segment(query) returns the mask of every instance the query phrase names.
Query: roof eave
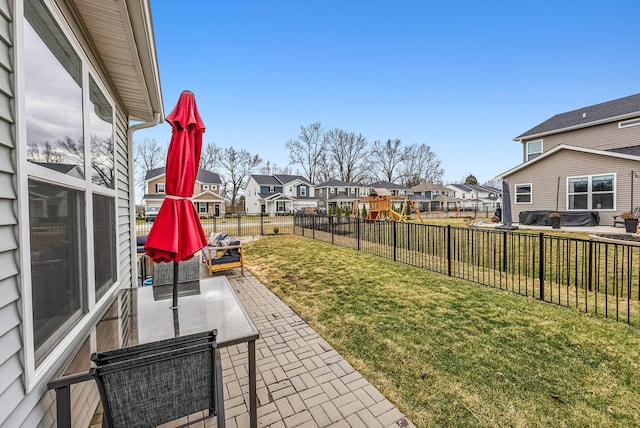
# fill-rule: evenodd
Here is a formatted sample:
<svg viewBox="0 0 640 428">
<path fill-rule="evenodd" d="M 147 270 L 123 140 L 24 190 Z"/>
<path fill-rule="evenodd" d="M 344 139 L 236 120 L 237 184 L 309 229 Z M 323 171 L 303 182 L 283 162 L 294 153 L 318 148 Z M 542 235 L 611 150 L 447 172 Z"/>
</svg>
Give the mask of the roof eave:
<svg viewBox="0 0 640 428">
<path fill-rule="evenodd" d="M 499 179 L 503 179 L 508 176 L 535 163 L 540 161 L 549 156 L 561 150 L 567 150 L 612 157 L 624 159 L 640 161 L 640 156 L 631 155 L 622 153 L 618 153 L 609 151 L 586 148 L 561 144 L 533 159 L 527 162 L 521 164 L 496 176 Z"/>
<path fill-rule="evenodd" d="M 586 123 L 563 128 L 556 129 L 539 133 L 526 135 L 526 134 L 521 135 L 514 138 L 513 141 L 522 143 L 524 139 L 528 140 L 532 139 L 574 130 L 589 127 L 622 120 L 638 116 L 640 115 L 640 111 L 630 113 L 626 114 L 608 118 Z"/>
<path fill-rule="evenodd" d="M 117 0 L 106 2 L 102 0 L 67 0 L 70 10 L 95 54 L 94 58 L 103 72 L 103 76 L 114 90 L 114 94 L 124 109 L 129 120 L 153 122 L 158 116 L 162 122 L 164 112 L 154 34 L 149 0 Z"/>
</svg>

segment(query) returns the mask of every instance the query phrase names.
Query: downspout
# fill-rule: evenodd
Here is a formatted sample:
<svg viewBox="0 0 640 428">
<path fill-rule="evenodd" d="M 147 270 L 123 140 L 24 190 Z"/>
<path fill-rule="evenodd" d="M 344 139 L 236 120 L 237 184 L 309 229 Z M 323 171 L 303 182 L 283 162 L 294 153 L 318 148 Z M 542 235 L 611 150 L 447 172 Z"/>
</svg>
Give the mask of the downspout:
<svg viewBox="0 0 640 428">
<path fill-rule="evenodd" d="M 137 229 L 135 210 L 135 173 L 133 141 L 133 133 L 138 130 L 152 127 L 157 125 L 162 121 L 161 113 L 157 112 L 154 112 L 154 118 L 152 121 L 139 123 L 129 127 L 127 131 L 127 144 L 130 149 L 129 153 L 128 166 L 130 172 L 129 177 L 129 187 L 130 203 L 133 202 L 133 208 L 130 213 L 130 224 L 133 228 L 131 235 L 130 242 L 131 252 L 130 250 L 132 272 L 131 270 L 131 287 L 137 286 L 137 279 L 136 266 L 137 262 L 136 227 Z"/>
</svg>

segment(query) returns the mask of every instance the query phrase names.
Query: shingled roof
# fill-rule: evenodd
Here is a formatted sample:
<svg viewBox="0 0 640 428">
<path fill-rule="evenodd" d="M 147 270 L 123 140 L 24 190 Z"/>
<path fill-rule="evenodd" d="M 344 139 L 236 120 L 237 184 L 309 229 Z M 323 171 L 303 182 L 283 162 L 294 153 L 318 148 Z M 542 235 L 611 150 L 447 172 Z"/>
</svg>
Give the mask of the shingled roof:
<svg viewBox="0 0 640 428">
<path fill-rule="evenodd" d="M 591 126 L 598 124 L 632 117 L 636 116 L 640 116 L 640 94 L 633 95 L 563 113 L 554 116 L 522 134 L 514 138 L 514 142 L 535 137 L 567 130 Z"/>
<path fill-rule="evenodd" d="M 223 183 L 218 173 L 213 172 L 199 168 L 196 180 L 202 183 Z M 145 176 L 145 182 L 155 178 L 165 174 L 166 172 L 166 167 L 160 167 L 154 169 L 148 170 Z"/>
</svg>

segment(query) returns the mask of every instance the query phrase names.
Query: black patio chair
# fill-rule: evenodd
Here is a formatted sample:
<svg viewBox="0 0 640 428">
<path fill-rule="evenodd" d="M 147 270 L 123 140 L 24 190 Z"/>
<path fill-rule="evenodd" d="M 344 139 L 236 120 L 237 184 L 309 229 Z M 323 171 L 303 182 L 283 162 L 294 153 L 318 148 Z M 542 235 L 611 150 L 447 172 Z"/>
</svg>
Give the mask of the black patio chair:
<svg viewBox="0 0 640 428">
<path fill-rule="evenodd" d="M 224 427 L 224 408 L 222 382 L 222 372 L 220 352 L 216 344 L 215 331 L 204 335 L 192 335 L 93 355 L 92 360 L 98 365 L 90 370 L 90 375 L 96 380 L 103 407 L 103 427 L 109 428 L 152 427 L 204 411 L 209 414 L 179 426 L 186 426 L 216 416 L 218 427 Z"/>
</svg>

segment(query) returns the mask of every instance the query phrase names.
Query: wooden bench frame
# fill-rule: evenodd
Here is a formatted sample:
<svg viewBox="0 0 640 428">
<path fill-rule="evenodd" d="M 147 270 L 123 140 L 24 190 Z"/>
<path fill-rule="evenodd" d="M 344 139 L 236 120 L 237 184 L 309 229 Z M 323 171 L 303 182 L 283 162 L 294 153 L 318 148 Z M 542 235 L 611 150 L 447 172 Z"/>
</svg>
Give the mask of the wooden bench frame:
<svg viewBox="0 0 640 428">
<path fill-rule="evenodd" d="M 233 268 L 241 268 L 242 275 L 244 276 L 244 254 L 242 245 L 234 245 L 230 246 L 225 246 L 221 247 L 215 246 L 207 246 L 202 249 L 202 262 L 206 264 L 210 276 L 212 276 L 214 272 L 232 269 Z M 229 250 L 232 249 L 237 249 L 240 256 L 240 260 L 231 262 L 217 263 L 213 256 L 219 250 Z M 207 256 L 205 256 L 205 251 L 207 252 Z"/>
</svg>

